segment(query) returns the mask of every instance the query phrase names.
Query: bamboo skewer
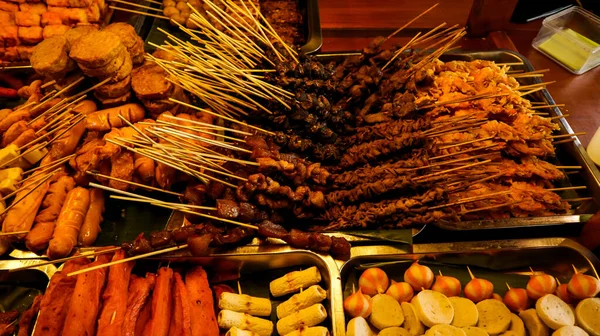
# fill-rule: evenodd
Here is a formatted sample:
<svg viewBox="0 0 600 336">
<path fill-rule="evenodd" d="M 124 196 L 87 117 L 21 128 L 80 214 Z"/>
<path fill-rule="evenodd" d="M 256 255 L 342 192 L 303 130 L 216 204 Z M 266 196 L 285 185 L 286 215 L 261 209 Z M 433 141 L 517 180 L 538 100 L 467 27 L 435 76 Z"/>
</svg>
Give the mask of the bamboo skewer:
<svg viewBox="0 0 600 336">
<path fill-rule="evenodd" d="M 9 272 L 14 272 L 43 266 L 65 262 L 72 260 L 83 258 L 88 258 L 94 256 L 115 252 L 122 249 L 120 247 L 113 248 L 103 248 L 92 251 L 87 251 L 80 254 L 67 257 L 34 264 L 24 266 L 10 269 Z"/>
<path fill-rule="evenodd" d="M 8 236 L 15 235 L 26 234 L 30 232 L 28 231 L 15 231 L 11 232 L 0 232 L 0 236 Z"/>
<path fill-rule="evenodd" d="M 471 101 L 473 100 L 486 99 L 488 99 L 493 98 L 510 95 L 507 93 L 497 94 L 493 94 L 485 93 L 484 94 L 480 94 L 478 95 L 461 98 L 453 100 L 446 101 L 433 103 L 434 104 L 426 105 L 421 107 L 417 107 L 417 111 L 418 110 L 433 108 L 445 105 L 453 104 Z"/>
<path fill-rule="evenodd" d="M 567 137 L 578 136 L 584 135 L 587 133 L 585 132 L 579 132 L 575 133 L 565 134 L 549 136 L 548 138 L 551 139 L 555 139 Z"/>
<path fill-rule="evenodd" d="M 578 190 L 587 189 L 587 186 L 573 186 L 571 187 L 564 187 L 548 189 L 550 191 L 561 191 L 574 190 Z"/>
<path fill-rule="evenodd" d="M 166 16 L 162 15 L 158 15 L 140 11 L 113 6 L 109 6 L 109 8 L 116 10 L 118 10 L 132 13 L 141 15 L 153 17 L 161 19 L 169 20 L 170 22 L 170 18 Z"/>
<path fill-rule="evenodd" d="M 424 11 L 408 22 L 404 25 L 399 28 L 388 36 L 381 42 L 380 42 L 378 46 L 379 46 L 389 39 L 394 36 L 407 27 L 426 14 L 435 8 L 440 4 L 438 3 L 437 3 L 432 6 Z"/>
<path fill-rule="evenodd" d="M 183 194 L 174 192 L 167 190 L 162 189 L 131 181 L 129 181 L 114 177 L 102 174 L 98 172 L 88 170 L 85 173 L 90 175 L 108 179 L 132 185 L 146 189 L 156 191 L 162 192 L 168 194 L 177 196 L 181 197 L 185 196 Z"/>
<path fill-rule="evenodd" d="M 163 12 L 163 10 L 159 8 L 149 7 L 151 6 L 146 6 L 135 3 L 130 2 L 121 0 L 109 0 L 109 2 L 114 2 L 128 5 L 136 7 L 154 11 Z"/>
<path fill-rule="evenodd" d="M 114 195 L 110 195 L 110 198 L 129 201 L 144 203 L 171 205 L 173 210 L 184 209 L 184 210 L 191 209 L 198 209 L 203 210 L 216 211 L 217 209 L 216 207 L 212 207 L 204 206 L 194 205 L 179 203 L 168 202 L 158 201 L 147 200 L 139 198 Z"/>
<path fill-rule="evenodd" d="M 561 107 L 565 107 L 565 104 L 552 104 L 554 105 L 549 105 L 535 106 L 528 108 L 531 110 L 543 109 L 548 108 Z"/>
<path fill-rule="evenodd" d="M 44 174 L 33 175 L 26 179 L 19 182 L 21 186 L 16 190 L 0 198 L 0 201 L 4 201 L 22 191 L 32 186 L 36 182 L 32 182 L 34 181 L 39 181 L 40 176 L 46 176 L 44 177 L 50 176 L 60 171 L 62 169 L 60 168 L 56 169 L 50 173 Z M 25 182 L 29 182 L 29 181 L 33 181 L 26 185 L 25 186 Z"/>
<path fill-rule="evenodd" d="M 76 271 L 67 274 L 68 277 L 77 275 L 107 267 L 135 260 L 142 259 L 148 257 L 162 254 L 179 250 L 187 248 L 189 246 L 186 244 L 176 246 L 155 251 L 115 261 L 113 261 L 95 266 L 89 267 Z"/>
<path fill-rule="evenodd" d="M 580 198 L 564 199 L 561 201 L 566 202 L 578 202 L 589 201 L 593 200 L 593 197 L 584 197 Z"/>
<path fill-rule="evenodd" d="M 552 144 L 555 145 L 566 143 L 568 143 L 573 142 L 577 140 L 576 138 L 569 138 L 571 139 L 567 139 L 558 141 L 553 141 Z"/>
<path fill-rule="evenodd" d="M 33 192 L 44 183 L 53 177 L 54 173 L 51 173 L 39 182 L 29 191 L 22 197 L 18 199 L 13 200 L 13 202 L 1 212 L 0 211 L 0 216 L 6 213 L 7 212 Z"/>
</svg>

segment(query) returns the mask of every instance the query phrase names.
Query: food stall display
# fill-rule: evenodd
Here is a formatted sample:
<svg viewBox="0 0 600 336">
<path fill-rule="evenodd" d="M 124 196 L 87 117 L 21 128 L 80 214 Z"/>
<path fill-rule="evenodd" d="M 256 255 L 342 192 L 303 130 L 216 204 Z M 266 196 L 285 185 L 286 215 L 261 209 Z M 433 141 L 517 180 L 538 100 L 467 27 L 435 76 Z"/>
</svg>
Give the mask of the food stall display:
<svg viewBox="0 0 600 336">
<path fill-rule="evenodd" d="M 507 241 L 489 242 L 473 256 L 455 246 L 425 254 L 406 254 L 384 232 L 481 221 L 480 228 L 499 227 L 500 220 L 557 219 L 589 212 L 595 205 L 589 194 L 600 191 L 597 179 L 586 178 L 591 170 L 562 114 L 540 92 L 546 88 L 535 71 L 515 72 L 516 65 L 493 55 L 447 53 L 466 34 L 463 28 L 439 26 L 401 46 L 386 47 L 389 37 L 377 37 L 359 52 L 345 55 L 306 55 L 299 51 L 307 39 L 299 27 L 304 15 L 294 1 L 202 1 L 163 2 L 163 11 L 180 32 L 175 34 L 161 28 L 165 38 L 152 53 L 144 53 L 144 40 L 126 23 L 69 26 L 32 47 L 30 61 L 36 76 L 18 91 L 22 103 L 0 111 L 0 257 L 38 259 L 5 268 L 17 274 L 49 264 L 61 265 L 41 293 L 17 310 L 0 314 L 0 329 L 21 335 L 291 335 L 526 335 L 598 335 L 599 283 L 596 260 L 572 241 L 544 242 L 549 252 L 564 250 L 565 258 L 536 265 L 523 285 L 523 264 L 513 261 L 523 255 L 534 268 L 534 245 L 512 246 Z M 112 212 L 108 199 L 149 208 L 164 208 L 174 211 L 168 226 L 151 232 L 142 225 L 129 228 L 138 236 L 130 241 L 114 236 L 110 246 L 96 246 L 107 215 Z M 510 284 L 499 291 L 499 278 Z M 514 254 L 491 247 L 504 245 Z M 571 261 L 574 271 L 561 267 Z M 582 178 L 570 174 L 582 169 Z M 388 247 L 376 247 L 388 238 Z M 502 260 L 506 268 L 492 267 Z"/>
</svg>

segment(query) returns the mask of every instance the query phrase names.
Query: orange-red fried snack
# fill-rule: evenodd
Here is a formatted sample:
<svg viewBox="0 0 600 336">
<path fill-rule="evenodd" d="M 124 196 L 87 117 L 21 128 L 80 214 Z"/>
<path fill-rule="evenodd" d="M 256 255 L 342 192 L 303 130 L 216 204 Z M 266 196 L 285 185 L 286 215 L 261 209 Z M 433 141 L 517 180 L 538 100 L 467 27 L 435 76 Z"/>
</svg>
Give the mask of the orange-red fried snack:
<svg viewBox="0 0 600 336">
<path fill-rule="evenodd" d="M 212 292 L 209 286 L 207 275 L 203 268 L 199 266 L 193 268 L 186 273 L 185 278 L 185 283 L 191 304 L 191 310 L 193 318 L 191 319 L 193 336 L 212 336 L 220 334 L 214 309 L 214 302 Z"/>
<path fill-rule="evenodd" d="M 136 262 L 130 261 L 130 262 L 113 265 L 109 267 L 107 285 L 102 295 L 103 304 L 102 311 L 98 320 L 98 327 L 97 336 L 120 336 L 122 333 L 122 327 L 125 316 L 125 310 L 127 309 L 128 293 L 128 288 L 132 269 Z M 125 252 L 119 249 L 113 256 L 112 261 L 121 260 L 125 258 Z"/>
<path fill-rule="evenodd" d="M 149 298 L 154 287 L 156 278 L 155 274 L 148 273 L 145 278 L 132 276 L 129 287 L 128 293 L 127 306 L 122 327 L 122 336 L 128 336 L 141 335 L 141 333 L 136 333 L 136 325 L 145 306 L 149 306 L 148 310 L 151 314 L 151 306 Z"/>
<path fill-rule="evenodd" d="M 191 336 L 191 303 L 188 298 L 187 288 L 179 272 L 174 274 L 173 289 L 173 312 L 168 336 Z"/>
</svg>

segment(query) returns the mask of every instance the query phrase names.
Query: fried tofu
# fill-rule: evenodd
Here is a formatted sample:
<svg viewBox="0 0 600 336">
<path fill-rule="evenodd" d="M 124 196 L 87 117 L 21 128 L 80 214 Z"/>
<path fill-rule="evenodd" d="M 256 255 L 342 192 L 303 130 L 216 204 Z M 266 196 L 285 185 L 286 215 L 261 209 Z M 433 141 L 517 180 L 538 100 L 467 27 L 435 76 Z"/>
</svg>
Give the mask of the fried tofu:
<svg viewBox="0 0 600 336">
<path fill-rule="evenodd" d="M 68 0 L 69 4 L 69 7 L 78 8 L 85 8 L 89 7 L 92 3 L 92 1 L 90 0 Z"/>
<path fill-rule="evenodd" d="M 67 31 L 64 35 L 64 37 L 68 40 L 70 45 L 72 45 L 81 37 L 91 33 L 94 32 L 98 31 L 98 28 L 92 25 L 81 25 L 83 26 L 78 26 Z"/>
<path fill-rule="evenodd" d="M 74 24 L 79 23 L 88 23 L 88 18 L 87 9 L 77 8 L 67 8 L 61 7 L 49 6 L 47 11 L 57 13 L 60 17 L 63 23 L 70 23 Z"/>
<path fill-rule="evenodd" d="M 14 13 L 4 12 L 0 11 L 0 26 L 16 25 L 14 18 Z"/>
<path fill-rule="evenodd" d="M 20 44 L 20 42 L 18 36 L 18 27 L 15 25 L 6 25 L 8 26 L 1 25 L 0 28 L 0 37 L 4 42 L 4 46 L 8 48 L 9 47 L 13 47 L 19 44 Z"/>
<path fill-rule="evenodd" d="M 38 26 L 32 27 L 18 27 L 18 37 L 22 43 L 27 44 L 36 44 L 42 41 L 43 37 L 42 35 L 43 31 L 42 27 Z"/>
<path fill-rule="evenodd" d="M 0 11 L 9 12 L 15 12 L 19 11 L 19 7 L 18 4 L 10 2 L 0 0 Z"/>
<path fill-rule="evenodd" d="M 48 25 L 43 28 L 43 39 L 47 39 L 53 36 L 59 35 L 63 35 L 64 33 L 70 29 L 70 27 L 66 25 Z"/>
<path fill-rule="evenodd" d="M 15 22 L 17 26 L 22 27 L 29 27 L 40 26 L 41 20 L 41 16 L 38 14 L 30 12 L 26 12 L 20 11 L 19 12 L 15 12 Z"/>
<path fill-rule="evenodd" d="M 46 4 L 42 3 L 23 3 L 19 5 L 19 7 L 21 12 L 27 12 L 36 14 L 41 15 L 46 12 L 47 12 L 47 8 Z"/>
<path fill-rule="evenodd" d="M 79 39 L 72 47 L 69 55 L 79 63 L 79 64 L 89 68 L 100 68 L 107 65 L 125 49 L 118 36 L 110 32 L 98 31 L 89 34 Z"/>
<path fill-rule="evenodd" d="M 19 55 L 19 58 L 22 60 L 28 60 L 30 59 L 32 54 L 35 47 L 36 46 L 32 46 L 20 45 L 16 47 Z"/>
<path fill-rule="evenodd" d="M 31 65 L 36 72 L 47 77 L 63 77 L 69 69 L 70 65 L 73 61 L 68 56 L 69 44 L 65 37 L 60 35 L 46 39 L 38 44 L 31 57 Z"/>
<path fill-rule="evenodd" d="M 48 25 L 61 25 L 63 22 L 59 13 L 53 12 L 46 12 L 42 14 L 41 15 L 41 25 L 44 27 Z"/>
<path fill-rule="evenodd" d="M 69 7 L 69 0 L 47 0 L 46 2 L 49 7 L 51 6 L 60 7 Z"/>
</svg>

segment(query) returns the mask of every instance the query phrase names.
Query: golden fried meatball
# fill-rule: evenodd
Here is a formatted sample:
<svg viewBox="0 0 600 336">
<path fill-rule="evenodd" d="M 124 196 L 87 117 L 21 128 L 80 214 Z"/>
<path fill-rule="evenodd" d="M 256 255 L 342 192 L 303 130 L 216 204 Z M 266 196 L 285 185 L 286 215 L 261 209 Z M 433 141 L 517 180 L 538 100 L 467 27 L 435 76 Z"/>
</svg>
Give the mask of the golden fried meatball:
<svg viewBox="0 0 600 336">
<path fill-rule="evenodd" d="M 189 9 L 189 8 L 186 1 L 181 1 L 177 2 L 176 8 L 181 11 L 185 9 Z"/>
<path fill-rule="evenodd" d="M 163 12 L 165 16 L 172 17 L 172 16 L 180 14 L 180 11 L 174 7 L 169 6 L 164 8 Z"/>
</svg>

